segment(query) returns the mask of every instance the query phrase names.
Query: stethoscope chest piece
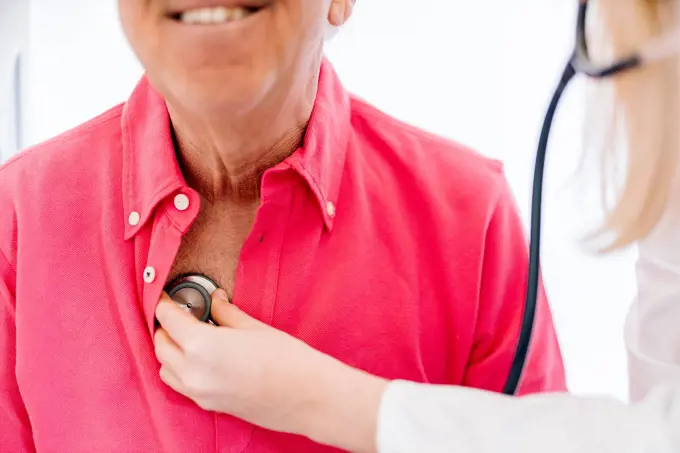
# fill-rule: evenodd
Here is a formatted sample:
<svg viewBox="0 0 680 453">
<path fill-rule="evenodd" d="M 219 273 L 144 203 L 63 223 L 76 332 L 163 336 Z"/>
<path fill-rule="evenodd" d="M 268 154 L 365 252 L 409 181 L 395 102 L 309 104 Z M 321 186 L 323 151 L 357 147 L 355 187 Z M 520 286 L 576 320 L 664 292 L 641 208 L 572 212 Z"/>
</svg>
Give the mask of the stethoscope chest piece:
<svg viewBox="0 0 680 453">
<path fill-rule="evenodd" d="M 166 286 L 165 290 L 172 300 L 181 308 L 203 322 L 207 322 L 212 323 L 211 316 L 212 293 L 220 287 L 213 280 L 206 276 L 201 274 L 185 274 L 176 278 Z"/>
</svg>

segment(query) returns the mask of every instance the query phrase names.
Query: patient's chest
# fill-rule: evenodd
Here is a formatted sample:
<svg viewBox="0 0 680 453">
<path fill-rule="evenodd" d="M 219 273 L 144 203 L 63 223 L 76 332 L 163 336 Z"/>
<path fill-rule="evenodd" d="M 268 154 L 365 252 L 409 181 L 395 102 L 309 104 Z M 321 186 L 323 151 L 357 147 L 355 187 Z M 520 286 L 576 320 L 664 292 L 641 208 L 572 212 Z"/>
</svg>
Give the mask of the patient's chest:
<svg viewBox="0 0 680 453">
<path fill-rule="evenodd" d="M 207 206 L 198 216 L 191 228 L 183 238 L 168 279 L 169 282 L 180 275 L 190 273 L 200 273 L 208 276 L 225 289 L 231 298 L 233 295 L 241 248 L 252 228 L 257 207 L 253 204 L 244 206 L 226 203 Z"/>
<path fill-rule="evenodd" d="M 204 411 L 160 382 L 152 337 L 143 318 L 145 305 L 133 282 L 129 283 L 130 268 L 140 271 L 162 251 L 172 254 L 158 286 L 182 273 L 199 272 L 210 276 L 232 296 L 235 304 L 252 316 L 285 331 L 351 365 L 382 376 L 420 381 L 460 383 L 466 354 L 449 354 L 454 322 L 470 326 L 464 313 L 454 316 L 437 303 L 436 285 L 427 285 L 417 268 L 408 268 L 384 249 L 385 237 L 367 221 L 351 231 L 339 224 L 332 230 L 323 223 L 314 204 L 286 199 L 244 209 L 229 206 L 205 207 L 179 242 L 163 241 L 178 232 L 164 217 L 133 241 L 107 246 L 104 260 L 81 248 L 76 263 L 88 271 L 87 284 L 73 284 L 84 279 L 72 269 L 56 261 L 48 263 L 62 285 L 50 288 L 32 284 L 17 288 L 22 301 L 47 301 L 47 303 L 22 303 L 17 322 L 17 371 L 23 397 L 40 451 L 92 451 L 87 441 L 98 438 L 98 451 L 239 452 L 316 453 L 333 451 L 294 436 L 271 433 L 234 418 Z M 454 345 L 462 350 L 468 342 L 459 332 Z M 42 256 L 30 256 L 30 262 L 41 262 Z M 134 265 L 137 249 L 142 265 Z M 53 299 L 70 303 L 50 304 Z"/>
</svg>

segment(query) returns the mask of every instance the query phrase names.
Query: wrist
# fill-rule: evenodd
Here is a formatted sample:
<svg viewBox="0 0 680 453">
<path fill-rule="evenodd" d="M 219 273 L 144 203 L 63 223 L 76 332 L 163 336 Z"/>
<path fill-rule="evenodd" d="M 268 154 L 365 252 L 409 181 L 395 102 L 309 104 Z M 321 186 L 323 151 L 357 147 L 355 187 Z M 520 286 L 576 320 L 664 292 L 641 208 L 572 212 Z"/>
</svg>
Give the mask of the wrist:
<svg viewBox="0 0 680 453">
<path fill-rule="evenodd" d="M 388 381 L 337 362 L 335 366 L 326 368 L 323 377 L 317 381 L 314 409 L 310 412 L 308 437 L 317 442 L 356 453 L 377 453 L 377 436 L 378 416 L 383 393 L 387 387 Z"/>
</svg>

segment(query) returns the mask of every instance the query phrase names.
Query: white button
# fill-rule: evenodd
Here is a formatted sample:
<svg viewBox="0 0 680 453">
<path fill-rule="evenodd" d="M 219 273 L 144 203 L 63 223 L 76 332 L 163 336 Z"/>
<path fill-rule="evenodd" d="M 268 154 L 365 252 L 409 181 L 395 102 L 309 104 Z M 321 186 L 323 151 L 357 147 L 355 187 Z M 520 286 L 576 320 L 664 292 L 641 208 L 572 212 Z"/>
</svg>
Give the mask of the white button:
<svg viewBox="0 0 680 453">
<path fill-rule="evenodd" d="M 145 282 L 148 283 L 152 283 L 155 279 L 155 269 L 152 267 L 148 267 L 144 270 L 144 273 L 143 277 Z"/>
<path fill-rule="evenodd" d="M 174 206 L 180 211 L 184 211 L 188 209 L 190 204 L 190 202 L 188 196 L 184 194 L 178 194 L 174 199 Z"/>
<path fill-rule="evenodd" d="M 128 220 L 130 225 L 135 226 L 136 226 L 140 223 L 141 217 L 139 213 L 134 211 L 130 213 Z"/>
<path fill-rule="evenodd" d="M 336 214 L 336 209 L 335 205 L 331 202 L 329 201 L 326 206 L 326 210 L 327 214 L 331 217 L 334 217 Z"/>
</svg>

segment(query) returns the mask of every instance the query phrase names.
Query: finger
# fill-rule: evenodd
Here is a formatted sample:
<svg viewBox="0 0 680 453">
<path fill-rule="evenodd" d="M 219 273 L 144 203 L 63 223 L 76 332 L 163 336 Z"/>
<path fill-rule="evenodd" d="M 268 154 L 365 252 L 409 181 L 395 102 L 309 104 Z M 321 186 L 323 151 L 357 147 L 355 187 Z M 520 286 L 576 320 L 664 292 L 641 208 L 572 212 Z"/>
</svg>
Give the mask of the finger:
<svg viewBox="0 0 680 453">
<path fill-rule="evenodd" d="M 163 365 L 160 369 L 159 375 L 162 381 L 172 389 L 177 392 L 182 394 L 186 396 L 186 390 L 181 383 L 181 381 L 170 367 Z"/>
<path fill-rule="evenodd" d="M 156 317 L 159 323 L 167 333 L 172 340 L 182 349 L 195 338 L 200 335 L 201 328 L 207 326 L 179 307 L 168 297 L 164 294 L 156 309 Z"/>
<path fill-rule="evenodd" d="M 181 365 L 184 360 L 184 355 L 179 347 L 170 337 L 163 328 L 157 330 L 154 336 L 154 344 L 155 354 L 160 363 L 176 370 L 181 368 Z"/>
<path fill-rule="evenodd" d="M 219 326 L 240 329 L 254 328 L 264 326 L 264 324 L 248 315 L 229 302 L 226 291 L 219 289 L 212 294 L 212 301 L 211 314 L 212 318 Z"/>
</svg>

